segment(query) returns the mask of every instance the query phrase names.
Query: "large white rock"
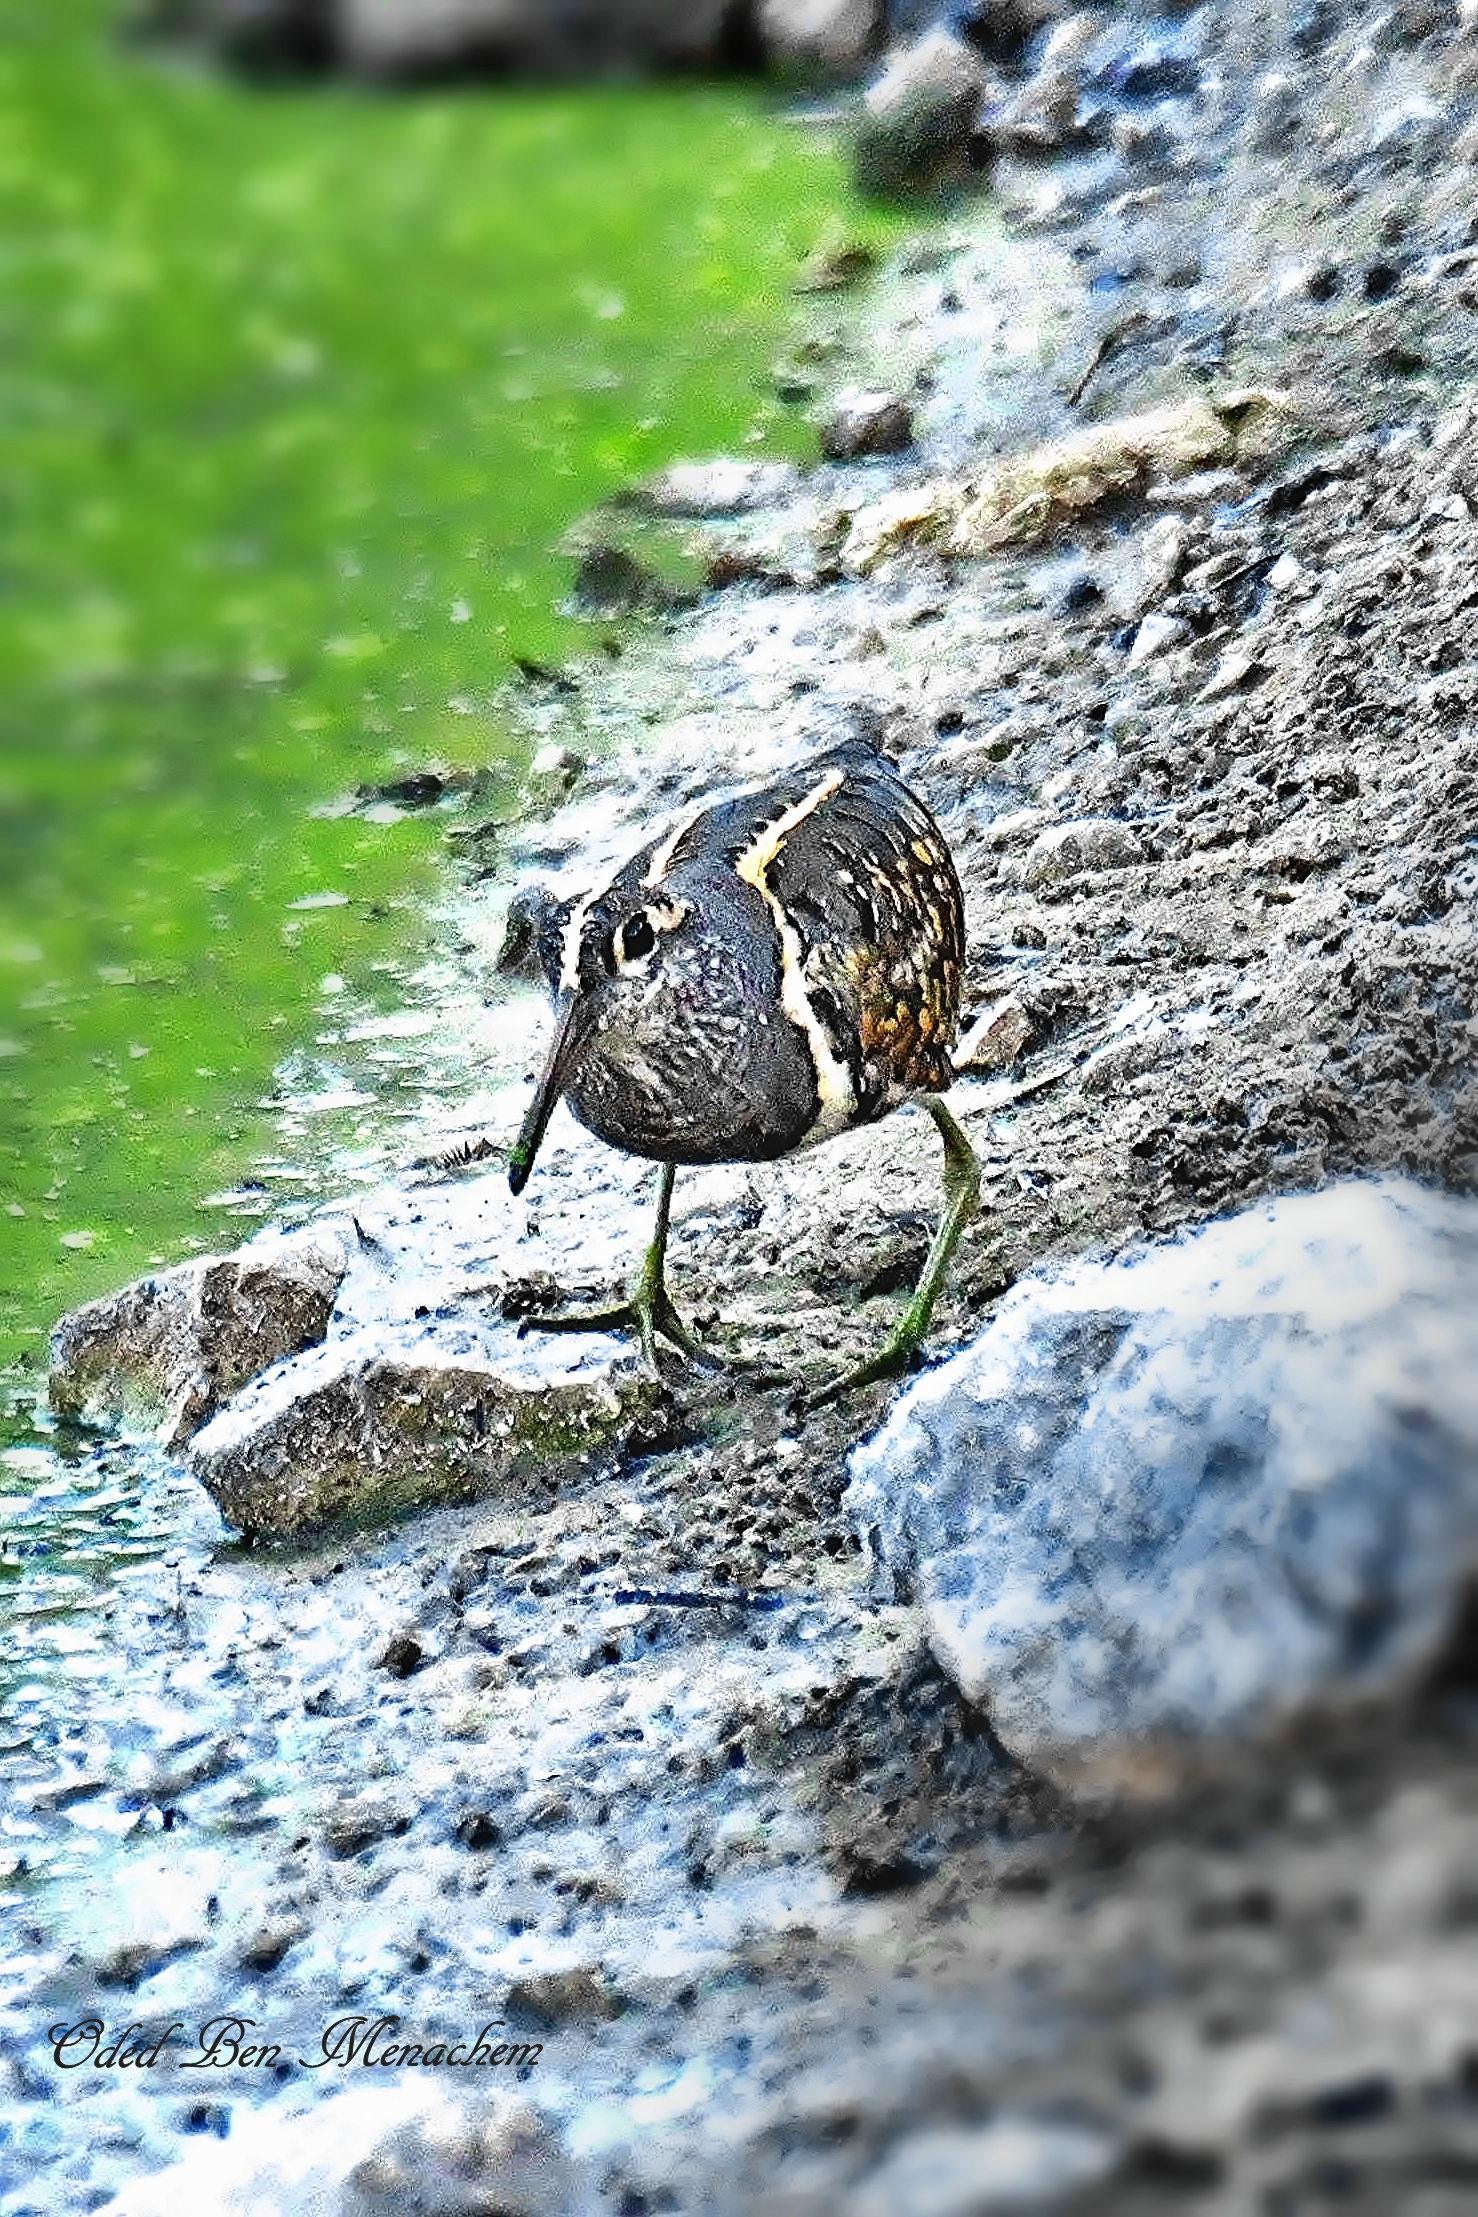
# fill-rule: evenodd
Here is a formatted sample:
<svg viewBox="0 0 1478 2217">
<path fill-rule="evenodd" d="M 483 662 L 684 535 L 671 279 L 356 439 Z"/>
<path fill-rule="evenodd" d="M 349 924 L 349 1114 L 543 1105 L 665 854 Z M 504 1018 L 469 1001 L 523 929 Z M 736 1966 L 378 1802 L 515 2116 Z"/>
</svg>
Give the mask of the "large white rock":
<svg viewBox="0 0 1478 2217">
<path fill-rule="evenodd" d="M 910 1391 L 882 1432 L 855 1452 L 848 1502 L 875 1555 L 922 1604 L 937 1657 L 1015 1751 L 1080 1760 L 1093 1743 L 1230 1732 L 1304 1702 L 1393 1688 L 1439 1650 L 1478 1552 L 1478 1203 L 1435 1194 L 1406 1181 L 1355 1181 L 1262 1204 L 1178 1241 L 1019 1282 L 982 1338 Z"/>
</svg>

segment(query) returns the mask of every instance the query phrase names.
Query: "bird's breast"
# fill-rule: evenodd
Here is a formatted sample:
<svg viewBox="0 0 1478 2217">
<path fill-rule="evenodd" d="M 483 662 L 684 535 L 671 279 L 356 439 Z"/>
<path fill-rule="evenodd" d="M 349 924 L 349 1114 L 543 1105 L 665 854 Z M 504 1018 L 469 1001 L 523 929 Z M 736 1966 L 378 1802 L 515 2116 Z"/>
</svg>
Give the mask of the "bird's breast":
<svg viewBox="0 0 1478 2217">
<path fill-rule="evenodd" d="M 724 1013 L 684 1011 L 650 1033 L 601 1039 L 589 1052 L 567 1093 L 568 1103 L 579 1122 L 609 1144 L 647 1158 L 692 1164 L 774 1159 L 799 1147 L 817 1121 L 821 1106 L 815 1070 L 804 1037 L 776 1005 Z"/>
</svg>

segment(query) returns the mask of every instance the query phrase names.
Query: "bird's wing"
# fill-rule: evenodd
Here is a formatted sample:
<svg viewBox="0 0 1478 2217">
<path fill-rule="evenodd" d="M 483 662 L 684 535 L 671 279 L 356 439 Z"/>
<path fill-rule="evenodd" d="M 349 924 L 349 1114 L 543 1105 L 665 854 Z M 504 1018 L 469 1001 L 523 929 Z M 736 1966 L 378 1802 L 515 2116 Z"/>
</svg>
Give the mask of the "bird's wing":
<svg viewBox="0 0 1478 2217">
<path fill-rule="evenodd" d="M 617 882 L 624 888 L 659 885 L 684 863 L 727 864 L 767 899 L 779 925 L 793 934 L 807 993 L 840 1058 L 850 1064 L 863 1113 L 902 1091 L 944 1089 L 953 1078 L 948 1052 L 957 1025 L 964 952 L 963 912 L 959 884 L 943 836 L 928 810 L 872 748 L 853 742 L 803 764 L 782 778 L 683 820 L 631 860 Z"/>
<path fill-rule="evenodd" d="M 963 907 L 958 881 L 945 841 L 928 810 L 880 760 L 848 765 L 843 782 L 784 842 L 769 868 L 769 884 L 801 937 L 810 997 L 824 1017 L 827 992 L 839 1000 L 845 1025 L 861 1049 L 861 1098 L 882 1100 L 898 1091 L 943 1090 L 954 1076 L 948 1053 L 957 1027 L 964 953 Z"/>
<path fill-rule="evenodd" d="M 678 820 L 668 831 L 641 851 L 621 873 L 622 884 L 656 886 L 670 871 L 692 862 L 726 861 L 735 868 L 747 857 L 751 865 L 774 843 L 780 844 L 853 773 L 853 761 L 872 763 L 875 758 L 858 746 L 850 745 L 804 763 L 763 788 L 745 791 Z"/>
</svg>

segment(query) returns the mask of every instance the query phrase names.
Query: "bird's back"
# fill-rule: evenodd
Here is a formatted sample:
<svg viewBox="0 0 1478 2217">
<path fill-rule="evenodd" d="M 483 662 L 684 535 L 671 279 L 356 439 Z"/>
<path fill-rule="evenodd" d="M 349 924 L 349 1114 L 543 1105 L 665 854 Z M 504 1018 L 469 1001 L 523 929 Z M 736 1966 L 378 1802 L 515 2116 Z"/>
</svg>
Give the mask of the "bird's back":
<svg viewBox="0 0 1478 2217">
<path fill-rule="evenodd" d="M 690 884 L 716 871 L 730 871 L 764 898 L 777 936 L 785 1011 L 806 1033 L 817 1068 L 820 1106 L 810 1139 L 874 1119 L 910 1093 L 943 1091 L 953 1079 L 949 1050 L 957 1027 L 964 953 L 963 903 L 947 845 L 930 812 L 884 759 L 859 742 L 830 751 L 763 788 L 717 804 L 642 852 L 621 875 L 650 886 Z"/>
</svg>

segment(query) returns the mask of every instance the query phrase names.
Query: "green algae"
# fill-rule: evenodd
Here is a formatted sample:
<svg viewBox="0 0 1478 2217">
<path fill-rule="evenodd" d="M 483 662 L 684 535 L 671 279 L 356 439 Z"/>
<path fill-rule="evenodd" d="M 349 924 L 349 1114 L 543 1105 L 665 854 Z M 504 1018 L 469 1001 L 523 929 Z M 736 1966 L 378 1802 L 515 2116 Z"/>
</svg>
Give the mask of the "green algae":
<svg viewBox="0 0 1478 2217">
<path fill-rule="evenodd" d="M 811 433 L 777 403 L 768 373 L 797 267 L 832 226 L 855 223 L 835 146 L 740 85 L 423 91 L 394 97 L 332 86 L 253 88 L 121 47 L 104 0 L 9 5 L 0 62 L 0 1362 L 34 1353 L 53 1315 L 161 1260 L 237 1237 L 202 1201 L 251 1182 L 270 1141 L 273 1071 L 312 1052 L 326 992 L 384 1009 L 426 945 L 426 903 L 441 882 L 443 814 L 316 814 L 342 794 L 427 764 L 489 766 L 488 814 L 525 766 L 498 696 L 516 657 L 552 662 L 591 635 L 558 611 L 570 565 L 555 549 L 572 522 L 625 479 L 682 453 L 808 450 Z"/>
</svg>

